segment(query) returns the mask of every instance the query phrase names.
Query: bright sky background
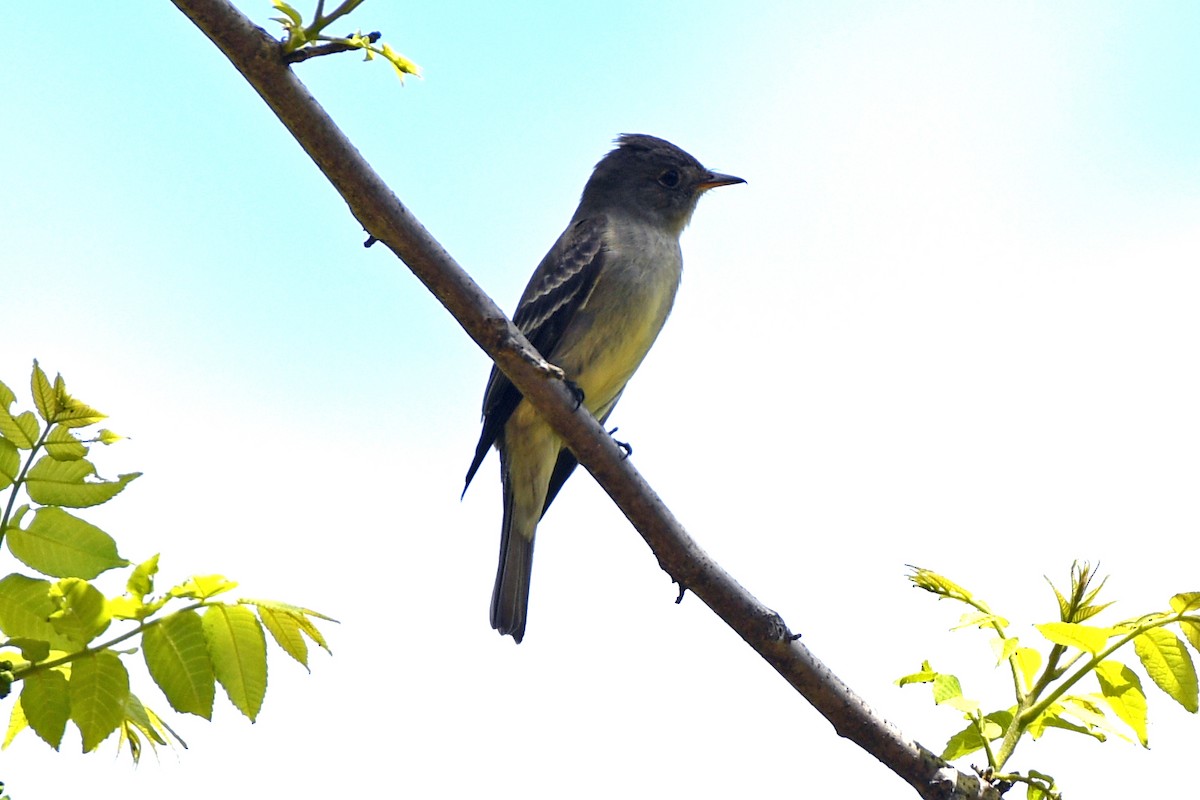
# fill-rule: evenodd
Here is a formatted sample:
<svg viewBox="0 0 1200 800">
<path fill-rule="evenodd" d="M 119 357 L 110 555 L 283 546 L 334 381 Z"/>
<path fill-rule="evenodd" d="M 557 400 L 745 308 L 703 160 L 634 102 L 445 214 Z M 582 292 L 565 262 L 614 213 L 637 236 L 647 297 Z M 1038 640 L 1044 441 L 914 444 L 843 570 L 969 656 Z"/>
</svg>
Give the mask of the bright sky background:
<svg viewBox="0 0 1200 800">
<path fill-rule="evenodd" d="M 387 66 L 345 57 L 301 64 L 296 71 L 406 204 L 503 307 L 511 309 L 532 269 L 568 220 L 591 168 L 622 131 L 660 134 L 715 168 L 749 180 L 705 197 L 684 240 L 685 278 L 673 318 L 614 416 L 639 468 L 703 546 L 884 715 L 935 750 L 962 724 L 923 690 L 891 685 L 925 659 L 962 677 L 968 695 L 1005 706 L 1007 683 L 981 632 L 948 633 L 961 611 L 907 585 L 908 562 L 948 573 L 1023 627 L 1055 615 L 1044 574 L 1063 586 L 1073 558 L 1102 563 L 1118 618 L 1164 608 L 1172 592 L 1200 589 L 1200 274 L 1200 5 L 1193 3 L 371 3 L 355 15 L 426 70 L 401 88 Z M 134 687 L 193 747 L 131 767 L 112 745 L 84 758 L 72 734 L 58 756 L 28 732 L 0 757 L 0 775 L 18 800 L 46 797 L 564 797 L 913 796 L 901 782 L 827 725 L 693 596 L 674 606 L 675 590 L 634 531 L 581 470 L 541 526 L 527 640 L 518 648 L 487 625 L 501 511 L 495 458 L 460 503 L 489 362 L 404 267 L 365 237 L 323 178 L 221 54 L 171 4 L 14 4 L 0 87 L 0 375 L 26 401 L 34 356 L 130 440 L 98 455 L 105 473 L 146 472 L 119 500 L 91 514 L 136 562 L 162 550 L 162 584 L 217 570 L 241 581 L 243 594 L 305 603 L 343 621 L 327 630 L 335 656 L 314 655 L 312 676 L 274 650 L 269 693 L 255 726 L 220 699 L 213 724 L 174 715 L 142 674 Z M 1148 683 L 1151 749 L 1053 734 L 1021 749 L 1010 767 L 1054 772 L 1072 797 L 1167 796 L 1186 780 L 1200 724 Z M 271 15 L 266 0 L 241 5 L 263 25 Z"/>
</svg>

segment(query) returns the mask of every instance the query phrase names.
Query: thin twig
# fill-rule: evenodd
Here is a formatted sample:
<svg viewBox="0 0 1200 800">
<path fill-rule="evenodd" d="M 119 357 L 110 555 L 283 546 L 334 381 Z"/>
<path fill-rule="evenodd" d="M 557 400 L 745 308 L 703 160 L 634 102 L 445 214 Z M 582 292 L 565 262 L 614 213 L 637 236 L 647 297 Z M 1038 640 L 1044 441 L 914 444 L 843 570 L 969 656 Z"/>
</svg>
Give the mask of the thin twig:
<svg viewBox="0 0 1200 800">
<path fill-rule="evenodd" d="M 352 44 L 345 40 L 335 40 L 324 44 L 298 49 L 284 55 L 283 60 L 289 64 L 299 63 L 313 58 L 345 52 L 363 50 L 360 46 Z M 373 44 L 381 38 L 381 33 L 373 32 L 363 37 Z"/>
</svg>

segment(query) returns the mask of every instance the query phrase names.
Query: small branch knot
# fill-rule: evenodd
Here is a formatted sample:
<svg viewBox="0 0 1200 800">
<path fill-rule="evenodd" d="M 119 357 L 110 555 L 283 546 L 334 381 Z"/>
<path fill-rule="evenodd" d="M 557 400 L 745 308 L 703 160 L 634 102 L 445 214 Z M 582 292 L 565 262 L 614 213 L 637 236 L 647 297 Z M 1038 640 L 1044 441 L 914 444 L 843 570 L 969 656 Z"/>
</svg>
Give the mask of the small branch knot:
<svg viewBox="0 0 1200 800">
<path fill-rule="evenodd" d="M 793 634 L 781 616 L 776 612 L 772 610 L 767 610 L 767 613 L 762 616 L 761 621 L 765 629 L 764 633 L 765 637 L 772 641 L 795 641 L 800 638 L 800 634 Z"/>
</svg>

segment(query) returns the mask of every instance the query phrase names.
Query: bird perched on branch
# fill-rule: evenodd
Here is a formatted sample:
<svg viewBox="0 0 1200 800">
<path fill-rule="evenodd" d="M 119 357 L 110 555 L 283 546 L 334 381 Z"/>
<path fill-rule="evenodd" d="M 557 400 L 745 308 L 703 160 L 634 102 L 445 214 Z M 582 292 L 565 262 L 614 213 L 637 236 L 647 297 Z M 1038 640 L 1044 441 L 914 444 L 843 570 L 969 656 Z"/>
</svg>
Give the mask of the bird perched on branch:
<svg viewBox="0 0 1200 800">
<path fill-rule="evenodd" d="M 704 191 L 721 186 L 745 182 L 740 178 L 710 171 L 685 151 L 659 138 L 637 133 L 619 136 L 616 147 L 597 164 L 571 221 L 536 269 L 517 306 L 513 321 L 545 359 L 560 368 L 588 410 L 603 424 L 661 330 L 671 310 L 681 277 L 682 259 L 679 239 Z M 534 541 L 538 522 L 578 463 L 559 436 L 494 365 L 484 395 L 482 433 L 465 479 L 468 486 L 493 443 L 500 452 L 504 504 L 499 563 L 491 605 L 491 626 L 519 643 L 525 632 Z"/>
</svg>

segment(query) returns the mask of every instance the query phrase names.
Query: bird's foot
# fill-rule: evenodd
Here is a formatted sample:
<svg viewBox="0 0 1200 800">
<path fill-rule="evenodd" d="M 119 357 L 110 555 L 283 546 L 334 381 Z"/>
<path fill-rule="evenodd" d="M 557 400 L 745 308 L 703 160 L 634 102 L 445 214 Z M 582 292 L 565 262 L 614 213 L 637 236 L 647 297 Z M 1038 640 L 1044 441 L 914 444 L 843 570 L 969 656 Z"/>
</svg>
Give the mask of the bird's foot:
<svg viewBox="0 0 1200 800">
<path fill-rule="evenodd" d="M 627 442 L 618 440 L 614 437 L 613 442 L 623 451 L 624 455 L 623 458 L 629 458 L 632 454 L 632 446 Z M 614 436 L 620 428 L 615 427 L 608 432 L 610 436 Z"/>
<path fill-rule="evenodd" d="M 575 406 L 574 410 L 578 410 L 582 405 L 585 398 L 585 393 L 575 382 L 567 378 L 563 374 L 562 379 L 573 396 L 575 400 Z"/>
<path fill-rule="evenodd" d="M 564 371 L 559 367 L 543 359 L 538 358 L 534 363 L 538 370 L 547 375 L 553 378 L 566 381 L 566 376 Z"/>
</svg>

